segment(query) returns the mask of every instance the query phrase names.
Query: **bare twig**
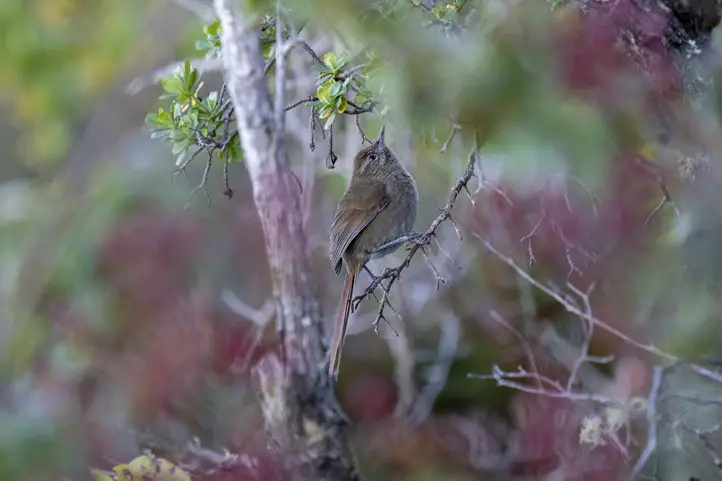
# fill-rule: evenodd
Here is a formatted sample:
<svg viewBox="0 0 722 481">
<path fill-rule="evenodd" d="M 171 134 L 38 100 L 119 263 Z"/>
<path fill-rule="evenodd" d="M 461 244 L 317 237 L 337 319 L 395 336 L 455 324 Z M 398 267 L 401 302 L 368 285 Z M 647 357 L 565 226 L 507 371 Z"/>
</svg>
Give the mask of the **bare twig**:
<svg viewBox="0 0 722 481">
<path fill-rule="evenodd" d="M 589 351 L 590 345 L 594 332 L 594 323 L 585 318 L 581 318 L 583 325 L 583 340 L 580 354 L 575 361 L 571 370 L 567 384 L 566 390 L 571 392 L 577 379 L 577 374 L 582 364 L 590 361 Z M 585 293 L 581 291 L 571 284 L 568 284 L 568 287 L 579 296 L 582 300 L 587 317 L 592 317 L 592 310 L 589 298 L 596 284 L 592 283 Z"/>
<path fill-rule="evenodd" d="M 175 69 L 184 65 L 185 60 L 170 63 L 151 72 L 138 77 L 129 82 L 125 88 L 126 95 L 136 95 L 145 89 L 152 86 L 157 85 L 158 79 L 167 77 L 172 74 Z M 190 59 L 191 67 L 203 71 L 217 71 L 222 69 L 223 65 L 221 60 L 217 59 Z"/>
<path fill-rule="evenodd" d="M 492 310 L 489 313 L 492 318 L 511 332 L 521 343 L 533 374 L 536 375 L 537 386 L 540 390 L 542 387 L 542 382 L 539 377 L 539 372 L 532 350 L 527 341 L 515 327 L 510 324 L 496 311 Z"/>
<path fill-rule="evenodd" d="M 680 214 L 671 197 L 667 188 L 664 171 L 659 166 L 655 165 L 641 157 L 637 156 L 633 159 L 635 164 L 639 166 L 653 177 L 659 186 L 662 193 L 662 198 L 660 202 L 647 217 L 643 226 L 647 227 L 653 218 L 667 203 L 671 204 L 676 215 L 679 216 Z"/>
<path fill-rule="evenodd" d="M 307 98 L 298 100 L 285 107 L 286 111 L 290 110 L 304 104 L 316 101 L 318 100 L 318 98 L 314 96 L 310 96 Z"/>
<path fill-rule="evenodd" d="M 651 386 L 647 402 L 647 424 L 648 432 L 646 445 L 642 453 L 639 457 L 632 470 L 633 477 L 640 474 L 652 454 L 656 450 L 657 444 L 657 423 L 656 404 L 662 381 L 665 367 L 659 366 L 655 366 L 653 372 Z"/>
<path fill-rule="evenodd" d="M 441 154 L 445 153 L 456 135 L 461 129 L 460 125 L 456 123 L 452 123 L 452 129 L 449 135 L 439 151 L 437 152 Z"/>
<path fill-rule="evenodd" d="M 409 412 L 409 419 L 416 424 L 423 422 L 428 416 L 438 395 L 446 384 L 451 367 L 456 355 L 461 334 L 461 322 L 454 314 L 450 313 L 440 322 L 441 336 L 437 349 L 436 359 L 433 365 L 429 367 L 426 375 L 427 381 L 421 390 Z"/>
<path fill-rule="evenodd" d="M 567 295 L 562 293 L 546 284 L 540 282 L 523 269 L 511 258 L 503 254 L 487 240 L 472 230 L 469 230 L 471 234 L 483 244 L 485 248 L 510 267 L 522 278 L 558 302 L 566 311 L 590 322 L 595 326 L 607 332 L 631 345 L 651 354 L 658 356 L 674 363 L 682 363 L 698 374 L 717 382 L 722 383 L 722 374 L 710 370 L 697 364 L 685 363 L 679 358 L 660 349 L 654 345 L 640 342 L 627 335 L 596 317 L 585 312 Z"/>
<path fill-rule="evenodd" d="M 370 144 L 373 143 L 371 139 L 367 137 L 367 136 L 361 125 L 360 120 L 360 115 L 356 115 L 356 125 L 360 135 L 362 139 L 362 143 L 367 142 Z"/>
<path fill-rule="evenodd" d="M 329 152 L 326 158 L 326 167 L 330 169 L 334 169 L 338 158 L 333 149 L 333 125 L 331 125 L 328 130 L 328 139 L 327 137 Z"/>
<path fill-rule="evenodd" d="M 196 15 L 205 21 L 212 21 L 215 17 L 213 7 L 210 3 L 199 0 L 171 0 L 176 4 L 181 7 Z"/>
<path fill-rule="evenodd" d="M 722 459 L 719 454 L 719 450 L 713 445 L 709 439 L 710 435 L 719 431 L 722 429 L 721 423 L 707 428 L 694 428 L 692 431 L 703 444 L 705 448 L 713 460 L 713 462 L 718 471 L 722 471 Z"/>
<path fill-rule="evenodd" d="M 281 19 L 281 1 L 277 0 L 276 7 L 276 26 L 275 31 L 276 35 L 275 52 L 276 73 L 275 78 L 275 103 L 274 118 L 276 126 L 275 148 L 277 152 L 282 152 L 284 147 L 285 125 L 285 112 L 289 108 L 284 108 L 285 100 L 285 89 L 286 85 L 285 78 L 286 74 L 285 63 L 285 57 L 283 33 L 283 23 Z"/>
<path fill-rule="evenodd" d="M 229 289 L 224 289 L 221 293 L 221 299 L 226 306 L 236 314 L 248 320 L 257 326 L 264 327 L 275 312 L 273 301 L 269 299 L 265 301 L 261 308 L 257 309 L 250 306 L 243 301 L 234 293 Z"/>
<path fill-rule="evenodd" d="M 302 40 L 299 40 L 299 43 L 302 47 L 309 55 L 317 65 L 323 66 L 325 65 L 321 59 L 310 46 L 308 43 Z"/>
<path fill-rule="evenodd" d="M 510 388 L 531 394 L 535 394 L 547 397 L 574 401 L 593 402 L 605 405 L 624 405 L 623 399 L 597 394 L 574 392 L 568 392 L 556 381 L 544 376 L 528 372 L 520 368 L 515 372 L 508 372 L 501 369 L 498 365 L 494 365 L 492 369 L 492 374 L 484 375 L 470 373 L 466 376 L 473 379 L 492 380 L 496 381 L 497 385 Z M 547 385 L 554 387 L 554 391 L 542 388 L 534 388 L 512 379 L 517 379 L 538 380 Z"/>
<path fill-rule="evenodd" d="M 207 185 L 210 171 L 212 164 L 213 157 L 212 156 L 212 151 L 209 151 L 209 155 L 202 177 L 200 184 L 191 191 L 190 195 L 191 199 L 198 191 L 202 191 L 206 198 L 209 208 L 212 204 L 211 199 L 207 189 Z M 190 199 L 189 202 L 186 206 L 186 210 L 190 208 Z"/>
<path fill-rule="evenodd" d="M 222 453 L 203 447 L 200 442 L 199 438 L 195 437 L 187 443 L 186 448 L 188 453 L 199 459 L 220 467 L 226 467 L 237 462 L 239 457 L 238 454 L 232 453 L 230 451 L 226 450 Z"/>
</svg>

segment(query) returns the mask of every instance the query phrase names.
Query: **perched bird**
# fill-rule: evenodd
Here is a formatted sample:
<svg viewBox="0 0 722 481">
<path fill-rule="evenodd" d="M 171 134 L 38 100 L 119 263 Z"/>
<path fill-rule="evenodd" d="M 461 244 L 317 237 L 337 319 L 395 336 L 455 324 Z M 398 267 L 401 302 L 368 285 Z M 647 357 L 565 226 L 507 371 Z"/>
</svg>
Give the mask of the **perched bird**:
<svg viewBox="0 0 722 481">
<path fill-rule="evenodd" d="M 370 259 L 385 256 L 395 251 L 399 245 L 410 238 L 417 213 L 418 194 L 414 179 L 384 142 L 385 127 L 381 127 L 376 143 L 361 149 L 354 158 L 353 171 L 349 184 L 339 204 L 331 227 L 330 254 L 331 265 L 338 276 L 344 263 L 346 268 L 346 276 L 335 324 L 330 354 L 329 375 L 335 377 L 338 372 L 341 353 L 352 303 L 354 286 L 357 276 Z"/>
</svg>

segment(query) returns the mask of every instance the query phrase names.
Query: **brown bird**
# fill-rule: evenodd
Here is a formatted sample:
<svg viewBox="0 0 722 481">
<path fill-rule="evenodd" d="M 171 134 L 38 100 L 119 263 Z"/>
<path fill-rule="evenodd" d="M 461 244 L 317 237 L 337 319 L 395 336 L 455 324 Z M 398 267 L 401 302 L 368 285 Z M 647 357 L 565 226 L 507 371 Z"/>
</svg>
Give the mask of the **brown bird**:
<svg viewBox="0 0 722 481">
<path fill-rule="evenodd" d="M 355 282 L 358 275 L 370 259 L 385 256 L 395 251 L 401 243 L 408 241 L 418 234 L 411 234 L 417 212 L 418 195 L 414 179 L 385 144 L 384 135 L 386 127 L 382 127 L 376 142 L 360 150 L 354 158 L 353 173 L 345 193 L 340 201 L 331 227 L 330 260 L 336 274 L 341 272 L 343 261 L 347 272 L 335 324 L 330 355 L 329 375 L 333 377 L 337 375 L 352 302 Z"/>
</svg>

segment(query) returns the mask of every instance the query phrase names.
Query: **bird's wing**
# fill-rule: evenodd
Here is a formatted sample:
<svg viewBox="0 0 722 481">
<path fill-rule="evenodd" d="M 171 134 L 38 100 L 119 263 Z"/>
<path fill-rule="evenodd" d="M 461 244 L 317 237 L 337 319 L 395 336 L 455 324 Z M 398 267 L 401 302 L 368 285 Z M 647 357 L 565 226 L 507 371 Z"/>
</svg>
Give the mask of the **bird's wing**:
<svg viewBox="0 0 722 481">
<path fill-rule="evenodd" d="M 336 274 L 340 273 L 342 256 L 350 244 L 359 234 L 390 202 L 390 198 L 384 184 L 376 180 L 357 178 L 350 185 L 340 202 L 331 228 L 330 260 Z"/>
</svg>

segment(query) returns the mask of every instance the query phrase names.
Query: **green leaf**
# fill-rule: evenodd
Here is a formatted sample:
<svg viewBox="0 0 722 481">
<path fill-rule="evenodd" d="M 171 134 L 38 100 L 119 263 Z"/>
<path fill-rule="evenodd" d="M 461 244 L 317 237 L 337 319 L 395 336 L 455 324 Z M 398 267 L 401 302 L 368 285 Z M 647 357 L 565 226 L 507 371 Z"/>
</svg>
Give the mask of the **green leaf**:
<svg viewBox="0 0 722 481">
<path fill-rule="evenodd" d="M 188 141 L 184 141 L 182 142 L 174 143 L 172 150 L 172 155 L 176 155 L 187 150 L 189 146 L 189 145 Z"/>
<path fill-rule="evenodd" d="M 348 106 L 348 102 L 346 98 L 342 97 L 341 96 L 338 103 L 337 101 L 336 109 L 337 113 L 342 113 L 346 110 Z"/>
<path fill-rule="evenodd" d="M 217 91 L 213 91 L 211 92 L 210 92 L 206 100 L 206 104 L 209 110 L 214 110 L 217 105 L 219 93 Z"/>
<path fill-rule="evenodd" d="M 212 44 L 206 39 L 201 39 L 203 40 L 198 40 L 195 42 L 195 46 L 196 50 L 201 51 L 206 50 L 212 47 Z"/>
<path fill-rule="evenodd" d="M 153 139 L 161 139 L 165 140 L 169 138 L 171 133 L 171 129 L 164 129 L 162 130 L 156 130 L 152 132 L 151 131 L 150 138 Z"/>
<path fill-rule="evenodd" d="M 331 52 L 327 52 L 323 57 L 323 61 L 325 65 L 331 69 L 335 70 L 336 63 L 337 61 L 337 57 L 335 53 Z"/>
<path fill-rule="evenodd" d="M 336 72 L 338 73 L 345 68 L 348 63 L 348 58 L 346 54 L 342 54 L 337 60 L 336 65 Z"/>
<path fill-rule="evenodd" d="M 157 114 L 149 113 L 146 117 L 146 123 L 154 127 L 159 128 L 168 128 L 173 126 L 173 121 L 169 112 L 159 109 L 159 111 Z"/>
<path fill-rule="evenodd" d="M 186 91 L 190 93 L 191 93 L 195 90 L 194 86 L 195 88 L 196 81 L 198 77 L 198 70 L 196 69 L 192 69 L 186 79 Z"/>
<path fill-rule="evenodd" d="M 333 81 L 335 82 L 332 82 L 329 88 L 329 93 L 331 97 L 337 97 L 342 91 L 342 85 L 338 82 Z"/>
<path fill-rule="evenodd" d="M 328 118 L 324 127 L 325 130 L 328 130 L 333 123 L 336 117 L 336 112 L 333 112 Z"/>
<path fill-rule="evenodd" d="M 188 79 L 190 78 L 191 74 L 191 65 L 189 60 L 186 60 L 184 63 L 183 78 L 187 80 Z"/>
<path fill-rule="evenodd" d="M 183 84 L 182 80 L 174 76 L 164 79 L 159 80 L 162 88 L 167 92 L 171 94 L 180 94 L 183 89 Z"/>
<path fill-rule="evenodd" d="M 185 159 L 187 155 L 187 150 L 182 151 L 184 152 L 180 152 L 180 153 L 177 157 L 175 165 L 178 166 L 180 166 L 183 162 Z"/>
<path fill-rule="evenodd" d="M 181 104 L 177 102 L 172 103 L 173 117 L 175 119 L 176 123 L 183 114 Z"/>
<path fill-rule="evenodd" d="M 240 140 L 239 136 L 235 136 L 233 140 L 228 147 L 228 153 L 230 162 L 242 162 L 243 158 L 243 151 L 240 144 Z"/>
<path fill-rule="evenodd" d="M 219 36 L 222 31 L 221 25 L 220 23 L 220 19 L 217 19 L 214 23 L 204 26 L 203 29 L 204 34 L 210 37 Z"/>
<path fill-rule="evenodd" d="M 327 103 L 329 102 L 332 96 L 330 90 L 332 86 L 336 84 L 335 80 L 330 80 L 318 87 L 317 92 L 317 96 L 320 102 Z"/>
</svg>

